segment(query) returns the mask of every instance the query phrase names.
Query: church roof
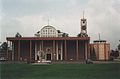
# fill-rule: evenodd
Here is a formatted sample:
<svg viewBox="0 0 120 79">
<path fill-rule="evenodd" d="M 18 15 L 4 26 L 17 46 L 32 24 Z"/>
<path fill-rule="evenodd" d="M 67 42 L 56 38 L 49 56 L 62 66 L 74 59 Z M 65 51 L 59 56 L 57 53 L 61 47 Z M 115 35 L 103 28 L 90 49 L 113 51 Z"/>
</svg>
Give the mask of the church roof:
<svg viewBox="0 0 120 79">
<path fill-rule="evenodd" d="M 46 25 L 48 26 L 44 26 L 41 30 L 48 27 L 53 28 L 55 29 L 56 28 L 50 25 Z"/>
<path fill-rule="evenodd" d="M 46 37 L 20 37 L 22 38 L 18 37 L 20 38 L 14 37 L 7 37 L 6 39 L 10 41 L 20 40 L 85 40 L 83 41 L 88 40 L 90 40 L 90 37 L 49 37 L 46 39 Z"/>
</svg>

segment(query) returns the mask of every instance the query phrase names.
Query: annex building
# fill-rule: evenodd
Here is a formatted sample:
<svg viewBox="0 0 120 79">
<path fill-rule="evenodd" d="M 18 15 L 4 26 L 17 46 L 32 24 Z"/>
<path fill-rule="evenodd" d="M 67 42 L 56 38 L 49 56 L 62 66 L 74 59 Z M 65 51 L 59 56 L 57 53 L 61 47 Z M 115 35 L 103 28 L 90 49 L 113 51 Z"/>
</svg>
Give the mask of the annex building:
<svg viewBox="0 0 120 79">
<path fill-rule="evenodd" d="M 110 44 L 106 42 L 108 41 L 104 40 L 94 40 L 92 44 L 90 44 L 90 46 L 91 52 L 95 52 L 96 56 L 96 60 L 109 60 L 110 58 Z"/>
<path fill-rule="evenodd" d="M 59 30 L 58 30 L 54 27 L 49 25 L 45 26 L 40 30 L 36 33 L 34 37 L 21 37 L 18 33 L 18 36 L 16 37 L 7 37 L 7 43 L 9 43 L 10 44 L 12 48 L 12 52 L 11 53 L 7 52 L 7 58 L 8 60 L 19 61 L 35 61 L 42 60 L 59 61 L 83 61 L 89 58 L 89 45 L 90 37 L 88 37 L 87 32 L 87 20 L 84 18 L 83 17 L 80 21 L 81 25 L 80 30 L 81 28 L 81 32 L 77 35 L 79 36 L 73 37 L 69 37 L 68 34 L 64 33 Z"/>
</svg>

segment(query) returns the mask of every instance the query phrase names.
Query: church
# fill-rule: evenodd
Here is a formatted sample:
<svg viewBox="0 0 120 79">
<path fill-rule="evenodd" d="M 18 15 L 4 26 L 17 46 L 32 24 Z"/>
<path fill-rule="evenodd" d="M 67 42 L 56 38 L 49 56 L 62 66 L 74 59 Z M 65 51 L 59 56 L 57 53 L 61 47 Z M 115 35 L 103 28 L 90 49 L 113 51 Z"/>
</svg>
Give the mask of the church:
<svg viewBox="0 0 120 79">
<path fill-rule="evenodd" d="M 74 37 L 69 37 L 67 33 L 62 32 L 54 27 L 50 25 L 44 26 L 42 29 L 35 33 L 34 37 L 21 37 L 18 33 L 18 36 L 14 37 L 7 37 L 7 43 L 9 43 L 12 48 L 11 47 L 12 51 L 10 54 L 7 49 L 7 60 L 16 61 L 28 61 L 32 62 L 45 60 L 48 61 L 83 61 L 88 59 L 90 55 L 89 54 L 89 46 L 90 38 L 87 33 L 87 19 L 86 19 L 83 17 L 80 21 L 80 28 L 81 32 L 79 32 L 78 36 Z"/>
</svg>

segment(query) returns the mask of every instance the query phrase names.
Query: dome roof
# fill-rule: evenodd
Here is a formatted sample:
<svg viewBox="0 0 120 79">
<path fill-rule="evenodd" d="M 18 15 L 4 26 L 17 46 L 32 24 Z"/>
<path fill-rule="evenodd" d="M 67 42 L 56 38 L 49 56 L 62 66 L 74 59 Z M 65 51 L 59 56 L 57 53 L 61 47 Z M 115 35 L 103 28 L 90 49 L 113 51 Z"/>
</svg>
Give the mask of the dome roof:
<svg viewBox="0 0 120 79">
<path fill-rule="evenodd" d="M 53 26 L 47 25 L 48 26 L 44 26 L 40 31 L 40 37 L 58 37 L 58 32 Z"/>
<path fill-rule="evenodd" d="M 47 25 L 48 26 L 44 26 L 41 30 L 47 28 L 55 29 L 56 30 L 53 26 Z"/>
</svg>

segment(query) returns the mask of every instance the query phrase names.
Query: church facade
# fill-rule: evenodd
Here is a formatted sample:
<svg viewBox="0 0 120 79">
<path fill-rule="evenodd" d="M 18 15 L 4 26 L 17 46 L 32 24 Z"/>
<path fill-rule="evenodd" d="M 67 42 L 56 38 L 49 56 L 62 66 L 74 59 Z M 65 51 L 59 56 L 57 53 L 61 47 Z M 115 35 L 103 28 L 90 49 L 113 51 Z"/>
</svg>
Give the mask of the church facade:
<svg viewBox="0 0 120 79">
<path fill-rule="evenodd" d="M 83 61 L 89 58 L 89 45 L 90 37 L 88 37 L 87 32 L 87 20 L 83 18 L 81 20 L 81 30 L 80 34 L 76 37 L 69 37 L 68 34 L 64 33 L 59 30 L 57 30 L 52 26 L 48 25 L 43 27 L 41 30 L 36 33 L 34 37 L 7 37 L 7 43 L 9 43 L 12 48 L 12 53 L 7 52 L 7 58 L 8 60 L 19 61 L 40 61 L 44 60 L 57 61 Z"/>
</svg>

